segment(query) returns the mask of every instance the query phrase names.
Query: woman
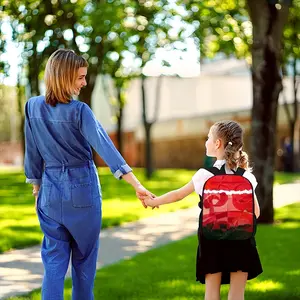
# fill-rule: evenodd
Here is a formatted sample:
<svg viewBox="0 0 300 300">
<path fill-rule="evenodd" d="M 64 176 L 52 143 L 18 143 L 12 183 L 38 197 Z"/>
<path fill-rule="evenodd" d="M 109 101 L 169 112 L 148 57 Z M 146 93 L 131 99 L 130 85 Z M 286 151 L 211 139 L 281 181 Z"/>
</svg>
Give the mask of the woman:
<svg viewBox="0 0 300 300">
<path fill-rule="evenodd" d="M 146 195 L 152 195 L 140 183 L 134 175 L 131 169 L 116 149 L 105 131 L 96 119 L 90 108 L 85 103 L 71 99 L 73 95 L 79 95 L 81 88 L 86 86 L 86 77 L 88 64 L 85 59 L 77 55 L 71 50 L 59 49 L 52 54 L 47 63 L 45 73 L 46 96 L 33 97 L 25 105 L 25 140 L 26 145 L 25 158 L 25 168 L 26 182 L 33 185 L 33 194 L 36 199 L 36 208 L 41 228 L 44 234 L 41 253 L 45 271 L 42 287 L 42 299 L 63 299 L 64 280 L 71 254 L 72 263 L 73 299 L 93 299 L 93 286 L 94 282 L 101 224 L 101 189 L 97 171 L 92 159 L 92 147 L 102 157 L 117 179 L 123 179 L 134 187 L 137 195 L 145 207 L 143 200 Z"/>
</svg>

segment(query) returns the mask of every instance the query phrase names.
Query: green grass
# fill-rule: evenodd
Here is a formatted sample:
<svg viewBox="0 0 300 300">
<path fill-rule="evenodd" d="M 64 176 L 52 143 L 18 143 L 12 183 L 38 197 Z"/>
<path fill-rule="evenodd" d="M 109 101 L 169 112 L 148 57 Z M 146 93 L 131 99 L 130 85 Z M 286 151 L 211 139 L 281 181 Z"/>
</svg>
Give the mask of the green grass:
<svg viewBox="0 0 300 300">
<path fill-rule="evenodd" d="M 132 259 L 123 261 L 117 264 L 103 268 L 97 272 L 95 284 L 95 299 L 118 300 L 181 300 L 203 299 L 205 286 L 195 282 L 195 259 L 197 243 L 196 237 L 190 237 L 181 241 L 173 243 L 167 245 L 136 256 Z M 264 271 L 259 277 L 248 282 L 246 290 L 246 299 L 253 300 L 300 300 L 300 287 L 299 283 L 300 273 L 300 256 L 299 252 L 300 246 L 300 202 L 277 210 L 276 215 L 276 225 L 260 225 L 256 236 L 258 248 Z M 35 300 L 40 299 L 40 291 L 35 291 L 27 296 L 10 298 L 10 300 Z M 71 279 L 66 280 L 65 299 L 71 299 Z M 223 300 L 227 299 L 228 285 L 224 285 L 221 290 Z"/>
<path fill-rule="evenodd" d="M 34 200 L 31 194 L 31 185 L 25 184 L 25 178 L 22 171 L 18 168 L 1 168 L 0 173 L 0 253 L 15 248 L 22 248 L 40 243 L 42 236 L 34 208 Z M 192 206 L 198 202 L 198 196 L 194 194 L 190 196 L 186 200 L 176 203 L 160 207 L 158 210 L 144 209 L 135 196 L 134 190 L 124 181 L 118 181 L 113 177 L 108 168 L 100 168 L 99 172 L 101 183 L 103 190 L 103 224 L 102 228 L 119 225 L 123 223 L 158 214 Z M 185 170 L 165 169 L 157 171 L 149 182 L 145 180 L 143 169 L 136 169 L 135 173 L 141 181 L 149 190 L 158 195 L 180 187 L 189 181 L 192 177 L 195 171 L 191 170 Z M 276 178 L 275 183 L 280 184 L 300 180 L 300 174 L 296 174 L 276 173 Z"/>
<path fill-rule="evenodd" d="M 25 183 L 25 178 L 21 170 L 14 169 L 1 169 L 0 174 L 0 253 L 13 248 L 21 248 L 40 243 L 42 237 L 34 207 L 34 199 L 31 194 L 32 186 Z M 134 221 L 141 218 L 188 207 L 197 203 L 198 199 L 196 194 L 190 196 L 189 199 L 153 210 L 149 208 L 145 210 L 137 198 L 136 198 L 134 189 L 123 180 L 119 181 L 114 178 L 107 167 L 98 169 L 103 192 L 103 217 L 102 228 L 119 225 L 125 222 Z M 155 173 L 153 177 L 150 181 L 146 181 L 144 177 L 144 173 L 142 169 L 136 169 L 135 174 L 149 190 L 158 195 L 180 187 L 189 181 L 194 172 L 185 170 L 161 170 Z"/>
</svg>

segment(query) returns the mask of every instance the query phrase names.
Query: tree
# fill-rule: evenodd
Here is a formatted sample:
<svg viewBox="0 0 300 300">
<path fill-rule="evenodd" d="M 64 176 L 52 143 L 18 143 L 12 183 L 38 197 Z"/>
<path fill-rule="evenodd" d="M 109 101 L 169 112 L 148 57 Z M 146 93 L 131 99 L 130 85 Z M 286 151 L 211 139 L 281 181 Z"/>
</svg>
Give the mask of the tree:
<svg viewBox="0 0 300 300">
<path fill-rule="evenodd" d="M 118 149 L 121 154 L 123 153 L 123 112 L 126 102 L 126 92 L 129 83 L 133 77 L 133 75 L 125 73 L 122 63 L 123 58 L 118 55 L 117 61 L 113 61 L 104 63 L 103 73 L 108 74 L 110 79 L 112 80 L 114 85 L 114 90 L 112 95 L 108 88 L 106 88 L 106 96 L 109 100 L 109 104 L 112 108 L 113 114 L 116 120 L 117 126 L 117 145 Z M 103 79 L 103 86 L 105 87 L 106 84 Z"/>
<path fill-rule="evenodd" d="M 243 58 L 247 60 L 250 65 L 251 61 L 251 55 L 249 46 L 252 42 L 252 38 L 251 25 L 246 7 L 246 4 L 244 0 L 233 1 L 229 0 L 202 1 L 192 0 L 187 1 L 183 0 L 178 3 L 185 6 L 186 12 L 184 19 L 186 23 L 194 25 L 195 30 L 190 34 L 194 37 L 200 52 L 200 59 L 213 58 L 218 53 L 222 53 L 229 57 L 230 56 L 234 56 L 238 58 Z"/>
<path fill-rule="evenodd" d="M 253 27 L 252 64 L 253 97 L 252 120 L 252 138 L 251 142 L 254 165 L 254 172 L 259 183 L 256 191 L 261 205 L 261 211 L 260 222 L 267 223 L 272 223 L 274 219 L 273 202 L 273 190 L 274 172 L 276 137 L 278 99 L 282 88 L 281 66 L 282 56 L 282 46 L 283 30 L 288 18 L 289 7 L 288 3 L 277 3 L 277 1 L 259 1 L 249 0 L 248 3 L 250 15 Z"/>
<path fill-rule="evenodd" d="M 97 76 L 101 73 L 103 62 L 107 53 L 110 49 L 112 43 L 119 38 L 123 38 L 123 20 L 127 17 L 126 6 L 128 1 L 114 0 L 100 0 L 96 1 L 86 0 L 77 0 L 75 6 L 72 0 L 60 1 L 42 1 L 18 0 L 16 1 L 7 1 L 5 7 L 6 12 L 10 17 L 12 26 L 14 29 L 14 39 L 24 45 L 24 62 L 27 66 L 28 71 L 27 75 L 32 95 L 39 94 L 39 80 L 45 66 L 45 63 L 48 58 L 56 49 L 61 47 L 73 49 L 79 54 L 84 56 L 89 61 L 89 70 L 87 78 L 88 84 L 86 88 L 82 90 L 80 98 L 89 105 L 91 104 L 91 97 Z M 117 29 L 120 33 L 120 35 L 116 34 Z"/>
<path fill-rule="evenodd" d="M 6 1 L 4 8 L 10 19 L 11 25 L 13 29 L 13 39 L 23 47 L 23 62 L 27 69 L 27 78 L 30 89 L 30 95 L 40 95 L 40 76 L 45 66 L 45 62 L 49 55 L 59 47 L 69 47 L 78 51 L 75 41 L 75 35 L 69 40 L 64 37 L 65 33 L 77 21 L 73 12 L 74 5 L 68 1 L 63 2 L 61 1 L 42 1 L 38 0 L 33 2 L 28 0 L 19 0 L 15 1 Z M 82 7 L 78 3 L 76 11 L 81 15 Z"/>
<path fill-rule="evenodd" d="M 150 119 L 148 111 L 146 84 L 146 76 L 142 72 L 143 69 L 148 61 L 155 57 L 156 50 L 160 47 L 172 47 L 172 42 L 177 39 L 179 39 L 179 36 L 172 36 L 168 33 L 171 28 L 172 17 L 177 14 L 177 13 L 168 6 L 168 1 L 158 1 L 146 2 L 139 0 L 135 0 L 132 7 L 135 18 L 135 22 L 131 24 L 133 32 L 137 32 L 133 36 L 131 48 L 136 58 L 139 62 L 141 83 L 142 120 L 144 126 L 145 138 L 145 154 L 146 178 L 151 178 L 153 171 L 153 163 L 151 141 L 151 130 L 153 125 L 157 120 L 160 97 L 156 97 L 154 116 Z M 158 83 L 158 90 L 160 90 L 161 81 L 162 77 L 160 77 Z"/>
<path fill-rule="evenodd" d="M 127 101 L 126 96 L 126 91 L 131 80 L 138 76 L 138 70 L 135 70 L 132 66 L 128 66 L 127 60 L 132 54 L 128 50 L 131 46 L 129 41 L 130 39 L 131 30 L 126 27 L 126 18 L 123 25 L 125 26 L 116 29 L 115 33 L 119 37 L 113 40 L 105 57 L 103 64 L 102 73 L 108 75 L 109 79 L 111 79 L 113 83 L 113 92 L 106 88 L 106 96 L 109 100 L 109 104 L 112 109 L 113 115 L 117 125 L 117 146 L 120 153 L 123 153 L 123 111 Z M 107 85 L 105 81 L 102 76 L 104 89 Z"/>
<path fill-rule="evenodd" d="M 117 112 L 119 143 L 121 147 L 122 114 L 124 103 L 124 87 L 132 75 L 116 76 L 123 67 L 119 60 L 113 61 L 117 65 L 104 71 L 104 65 L 111 52 L 118 55 L 126 51 L 133 54 L 141 70 L 154 54 L 157 47 L 164 47 L 167 43 L 167 32 L 171 27 L 167 20 L 171 15 L 168 1 L 118 0 L 77 0 L 74 6 L 74 0 L 56 1 L 45 1 L 18 0 L 14 1 L 5 1 L 5 10 L 10 17 L 12 26 L 14 30 L 14 39 L 24 45 L 24 60 L 28 71 L 27 75 L 32 95 L 39 94 L 39 80 L 45 66 L 46 60 L 53 51 L 60 47 L 65 47 L 73 49 L 87 59 L 89 63 L 89 69 L 87 78 L 88 84 L 86 88 L 81 91 L 80 98 L 90 106 L 91 98 L 97 76 L 104 72 L 111 72 L 118 90 L 118 97 L 119 108 Z M 153 123 L 149 122 L 144 117 L 144 123 L 146 127 L 147 145 L 147 158 L 148 171 L 152 165 L 150 143 L 150 129 Z M 147 116 L 144 111 L 143 116 Z"/>
</svg>

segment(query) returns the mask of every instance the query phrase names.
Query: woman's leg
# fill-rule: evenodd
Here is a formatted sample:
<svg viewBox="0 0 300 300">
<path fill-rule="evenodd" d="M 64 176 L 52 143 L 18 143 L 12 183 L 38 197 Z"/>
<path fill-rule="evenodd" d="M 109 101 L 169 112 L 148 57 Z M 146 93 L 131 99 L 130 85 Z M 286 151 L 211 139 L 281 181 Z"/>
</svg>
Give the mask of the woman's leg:
<svg viewBox="0 0 300 300">
<path fill-rule="evenodd" d="M 72 280 L 73 284 L 72 295 L 73 300 L 94 300 L 93 290 L 96 271 L 97 260 L 99 244 L 99 237 L 101 222 L 101 213 L 94 211 L 94 207 L 90 208 L 78 208 L 79 211 L 71 215 L 77 216 L 78 224 L 71 220 L 68 227 L 73 239 L 71 246 L 72 250 Z"/>
<path fill-rule="evenodd" d="M 248 274 L 248 273 L 240 271 L 236 272 L 234 272 L 230 273 L 230 288 L 228 296 L 228 300 L 244 300 L 244 294 L 247 280 Z"/>
<path fill-rule="evenodd" d="M 65 275 L 67 271 L 70 257 L 69 235 L 65 228 L 55 221 L 44 214 L 41 209 L 38 209 L 38 214 L 40 222 L 40 225 L 44 233 L 44 237 L 41 250 L 41 254 L 44 266 L 44 276 L 42 286 L 42 300 L 63 300 L 64 283 Z"/>
<path fill-rule="evenodd" d="M 72 282 L 73 280 L 72 298 L 74 300 L 93 300 L 94 298 L 93 291 L 96 272 L 97 259 L 98 253 L 99 244 L 99 240 L 97 240 L 94 245 L 90 252 L 85 254 L 84 257 L 77 246 L 72 249 Z"/>
<path fill-rule="evenodd" d="M 220 289 L 222 273 L 215 273 L 213 274 L 206 274 L 205 279 L 205 300 L 220 300 Z"/>
</svg>

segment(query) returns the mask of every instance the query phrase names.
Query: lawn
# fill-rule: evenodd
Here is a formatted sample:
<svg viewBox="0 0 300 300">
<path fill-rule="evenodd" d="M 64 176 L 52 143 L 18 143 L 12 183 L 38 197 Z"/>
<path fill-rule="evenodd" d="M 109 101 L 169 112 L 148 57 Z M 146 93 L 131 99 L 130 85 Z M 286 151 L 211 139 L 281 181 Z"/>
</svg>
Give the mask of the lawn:
<svg viewBox="0 0 300 300">
<path fill-rule="evenodd" d="M 204 293 L 204 286 L 195 282 L 195 254 L 197 243 L 196 237 L 190 237 L 181 241 L 173 243 L 167 245 L 136 256 L 132 259 L 123 261 L 119 263 L 102 269 L 97 272 L 95 287 L 95 299 L 118 300 L 181 300 L 203 299 Z M 257 236 L 257 243 L 264 271 L 258 278 L 249 281 L 246 291 L 246 299 L 253 300 L 300 300 L 300 287 L 299 283 L 300 271 L 300 256 L 299 251 L 300 247 L 300 202 L 280 209 L 276 210 L 276 223 L 272 225 L 259 225 Z M 40 292 L 36 291 L 27 296 L 10 298 L 10 300 L 35 300 L 40 299 Z M 65 299 L 71 299 L 71 280 L 67 279 L 66 285 Z M 227 299 L 228 285 L 222 287 L 222 300 Z"/>
<path fill-rule="evenodd" d="M 1 169 L 0 172 L 0 245 L 0 253 L 15 248 L 21 248 L 40 243 L 42 236 L 38 223 L 34 208 L 34 200 L 31 194 L 31 186 L 25 183 L 25 178 L 21 170 L 15 169 Z M 196 194 L 191 195 L 184 201 L 164 206 L 157 210 L 144 209 L 135 196 L 134 190 L 124 181 L 118 181 L 113 177 L 108 168 L 99 168 L 98 170 L 103 191 L 103 228 L 119 225 L 125 222 L 134 221 L 146 217 L 161 213 L 189 207 L 195 205 L 199 200 Z M 190 180 L 195 172 L 192 170 L 163 169 L 156 172 L 150 181 L 145 180 L 143 169 L 137 169 L 133 171 L 141 181 L 149 190 L 158 195 L 173 189 L 179 188 Z M 275 183 L 278 184 L 300 180 L 300 174 L 293 174 L 277 173 Z"/>
<path fill-rule="evenodd" d="M 24 174 L 19 170 L 2 169 L 0 173 L 0 253 L 13 248 L 21 248 L 40 243 L 42 237 L 34 207 L 34 199 L 31 193 L 31 185 L 26 184 Z M 145 210 L 137 198 L 136 198 L 134 189 L 124 181 L 117 181 L 110 172 L 108 168 L 99 168 L 98 170 L 103 191 L 103 217 L 102 228 L 119 225 L 125 222 L 134 221 L 144 217 L 188 207 L 197 204 L 198 198 L 196 194 L 192 195 L 185 201 L 166 206 L 153 210 L 149 208 Z M 149 190 L 158 195 L 173 189 L 179 188 L 190 180 L 194 172 L 187 170 L 175 170 L 173 169 L 157 171 L 150 181 L 146 181 L 144 177 L 144 173 L 142 169 L 136 169 L 134 172 L 140 180 Z"/>
</svg>

